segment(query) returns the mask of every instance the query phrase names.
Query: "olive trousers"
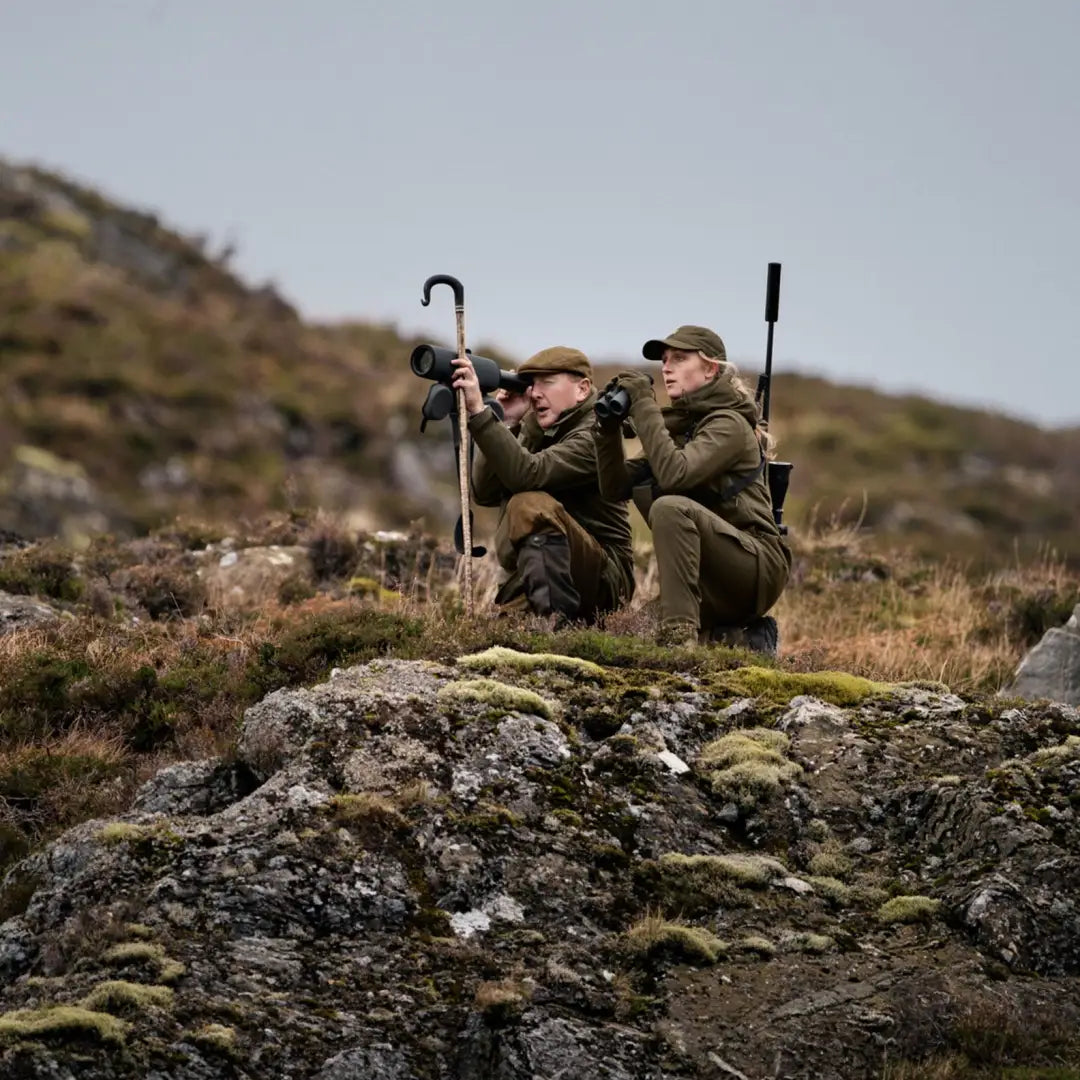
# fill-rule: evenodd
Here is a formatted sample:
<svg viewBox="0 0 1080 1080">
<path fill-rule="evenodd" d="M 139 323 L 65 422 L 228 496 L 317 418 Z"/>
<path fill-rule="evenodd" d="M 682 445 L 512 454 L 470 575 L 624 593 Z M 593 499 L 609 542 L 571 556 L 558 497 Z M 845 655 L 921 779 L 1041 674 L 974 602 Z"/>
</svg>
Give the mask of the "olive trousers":
<svg viewBox="0 0 1080 1080">
<path fill-rule="evenodd" d="M 526 607 L 541 615 L 556 613 L 569 618 L 592 619 L 601 607 L 607 610 L 602 586 L 606 556 L 600 544 L 577 522 L 553 496 L 541 491 L 517 493 L 508 500 L 505 510 L 506 537 L 516 552 L 516 567 L 495 598 L 496 603 L 509 608 Z"/>
<path fill-rule="evenodd" d="M 661 625 L 663 630 L 682 629 L 710 630 L 715 627 L 738 627 L 770 610 L 787 581 L 788 561 L 778 539 L 761 537 L 737 528 L 690 497 L 669 495 L 658 497 L 650 507 L 649 520 L 659 573 Z"/>
</svg>

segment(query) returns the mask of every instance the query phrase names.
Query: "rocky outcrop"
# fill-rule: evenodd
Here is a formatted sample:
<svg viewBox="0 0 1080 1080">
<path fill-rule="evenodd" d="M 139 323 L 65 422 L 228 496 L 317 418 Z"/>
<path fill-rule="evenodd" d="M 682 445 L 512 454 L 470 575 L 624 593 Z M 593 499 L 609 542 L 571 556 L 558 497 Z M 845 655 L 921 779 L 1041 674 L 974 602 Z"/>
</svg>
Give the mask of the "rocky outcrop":
<svg viewBox="0 0 1080 1080">
<path fill-rule="evenodd" d="M 30 597 L 0 591 L 0 636 L 15 631 L 50 623 L 65 616 L 62 612 L 45 603 Z"/>
<path fill-rule="evenodd" d="M 177 764 L 150 780 L 124 818 L 82 824 L 14 868 L 0 893 L 0 1075 L 27 1077 L 280 1077 L 511 1080 L 530 1078 L 812 1077 L 821 1080 L 881 1075 L 884 1061 L 949 1046 L 950 1018 L 1038 1014 L 1075 1032 L 1080 953 L 1080 712 L 1065 706 L 993 709 L 928 686 L 884 687 L 842 677 L 809 677 L 815 697 L 778 694 L 798 677 L 755 669 L 695 676 L 599 667 L 571 657 L 529 656 L 500 648 L 450 664 L 385 660 L 341 671 L 314 689 L 277 691 L 247 711 L 233 761 Z M 753 682 L 754 698 L 732 692 Z"/>
<path fill-rule="evenodd" d="M 1021 662 L 1011 685 L 1006 692 L 1011 695 L 1029 700 L 1047 699 L 1072 705 L 1080 705 L 1080 604 L 1064 626 L 1051 628 Z"/>
</svg>

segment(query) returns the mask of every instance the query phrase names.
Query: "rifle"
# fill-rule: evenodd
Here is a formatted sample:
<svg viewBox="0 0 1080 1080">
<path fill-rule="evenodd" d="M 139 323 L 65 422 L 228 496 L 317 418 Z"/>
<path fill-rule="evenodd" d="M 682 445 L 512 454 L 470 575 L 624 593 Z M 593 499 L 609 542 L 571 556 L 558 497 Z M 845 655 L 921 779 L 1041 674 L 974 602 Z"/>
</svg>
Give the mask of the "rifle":
<svg viewBox="0 0 1080 1080">
<path fill-rule="evenodd" d="M 759 377 L 754 399 L 760 407 L 763 427 L 768 428 L 770 411 L 773 342 L 774 338 L 774 326 L 778 319 L 781 263 L 768 263 L 765 318 L 768 323 L 765 368 Z M 793 464 L 789 462 L 769 461 L 767 465 L 767 480 L 774 518 L 782 536 L 788 534 L 788 527 L 783 522 L 783 506 L 788 489 Z"/>
</svg>

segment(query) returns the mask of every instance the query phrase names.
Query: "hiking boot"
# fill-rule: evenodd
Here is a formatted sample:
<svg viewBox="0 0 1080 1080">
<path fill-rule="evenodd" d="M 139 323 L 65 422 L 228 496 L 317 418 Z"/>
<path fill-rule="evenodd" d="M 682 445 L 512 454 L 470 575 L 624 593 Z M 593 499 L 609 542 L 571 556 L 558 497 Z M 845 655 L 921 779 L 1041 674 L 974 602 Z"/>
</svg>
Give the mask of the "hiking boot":
<svg viewBox="0 0 1080 1080">
<path fill-rule="evenodd" d="M 771 616 L 756 617 L 744 626 L 733 626 L 717 625 L 710 628 L 704 636 L 708 644 L 743 649 L 775 657 L 778 651 L 778 627 L 775 619 Z"/>
<path fill-rule="evenodd" d="M 686 622 L 681 622 L 662 625 L 656 635 L 655 640 L 656 644 L 665 647 L 693 647 L 698 645 L 698 627 L 694 624 Z"/>
<path fill-rule="evenodd" d="M 778 625 L 774 617 L 767 615 L 752 620 L 744 627 L 742 631 L 745 642 L 744 647 L 752 651 L 773 657 L 778 656 L 779 636 Z"/>
</svg>

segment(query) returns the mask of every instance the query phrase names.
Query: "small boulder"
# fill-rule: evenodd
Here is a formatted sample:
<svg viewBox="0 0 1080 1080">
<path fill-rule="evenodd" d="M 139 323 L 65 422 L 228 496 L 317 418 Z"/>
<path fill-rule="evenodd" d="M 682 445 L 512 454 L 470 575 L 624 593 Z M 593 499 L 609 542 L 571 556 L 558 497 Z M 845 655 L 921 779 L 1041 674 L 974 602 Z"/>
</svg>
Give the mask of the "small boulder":
<svg viewBox="0 0 1080 1080">
<path fill-rule="evenodd" d="M 1080 705 L 1080 606 L 1078 604 L 1066 625 L 1048 630 L 1038 644 L 1033 647 L 1020 663 L 1010 686 L 1003 691 L 1007 695 L 1031 700 L 1046 699 L 1071 705 Z"/>
</svg>

